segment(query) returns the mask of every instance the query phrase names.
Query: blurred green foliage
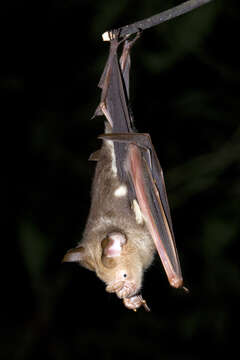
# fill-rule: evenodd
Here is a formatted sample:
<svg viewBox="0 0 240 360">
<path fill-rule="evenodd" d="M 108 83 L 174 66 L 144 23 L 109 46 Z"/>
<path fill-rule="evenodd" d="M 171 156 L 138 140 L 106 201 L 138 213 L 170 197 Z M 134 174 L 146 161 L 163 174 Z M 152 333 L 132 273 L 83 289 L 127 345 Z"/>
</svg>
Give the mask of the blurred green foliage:
<svg viewBox="0 0 240 360">
<path fill-rule="evenodd" d="M 107 29 L 114 28 L 148 17 L 181 2 L 172 0 L 124 1 L 92 1 L 62 0 L 43 2 L 35 1 L 28 9 L 28 44 L 29 56 L 24 57 L 23 50 L 26 37 L 23 31 L 25 12 L 20 2 L 12 2 L 0 12 L 5 30 L 1 87 L 3 96 L 4 126 L 6 170 L 2 175 L 6 182 L 3 189 L 4 221 L 8 235 L 2 241 L 7 242 L 3 294 L 2 335 L 1 358 L 21 360 L 91 358 L 118 359 L 127 357 L 157 359 L 198 359 L 222 356 L 237 344 L 235 327 L 240 291 L 239 274 L 239 241 L 240 229 L 239 204 L 240 191 L 239 178 L 240 131 L 239 124 L 240 75 L 237 48 L 238 14 L 238 2 L 230 0 L 224 3 L 218 0 L 179 18 L 144 32 L 132 51 L 131 97 L 137 128 L 151 135 L 164 170 L 175 230 L 186 286 L 190 288 L 190 295 L 170 289 L 158 259 L 145 275 L 143 294 L 152 309 L 151 314 L 140 311 L 136 314 L 126 310 L 118 299 L 105 293 L 103 284 L 90 272 L 74 265 L 60 265 L 65 251 L 80 241 L 90 203 L 90 188 L 95 166 L 87 161 L 89 154 L 99 147 L 97 136 L 103 129 L 102 118 L 90 120 L 99 100 L 98 81 L 108 54 L 108 44 L 101 43 L 101 34 Z M 24 80 L 26 67 L 29 74 L 30 92 L 27 96 L 27 117 L 23 109 Z"/>
</svg>

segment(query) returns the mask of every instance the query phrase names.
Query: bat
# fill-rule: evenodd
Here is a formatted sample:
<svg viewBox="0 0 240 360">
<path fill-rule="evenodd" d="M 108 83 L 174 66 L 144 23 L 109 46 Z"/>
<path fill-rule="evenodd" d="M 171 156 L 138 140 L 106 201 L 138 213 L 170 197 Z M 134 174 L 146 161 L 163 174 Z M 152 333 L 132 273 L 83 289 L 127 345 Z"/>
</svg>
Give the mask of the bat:
<svg viewBox="0 0 240 360">
<path fill-rule="evenodd" d="M 106 291 L 117 295 L 123 302 L 126 307 L 135 311 L 142 306 L 148 311 L 150 310 L 146 302 L 141 295 L 141 291 L 144 271 L 150 266 L 157 250 L 171 287 L 179 288 L 184 287 L 180 264 L 174 238 L 173 228 L 162 169 L 159 162 L 149 134 L 136 132 L 129 100 L 130 51 L 139 34 L 131 42 L 126 38 L 121 42 L 115 34 L 110 43 L 109 55 L 99 83 L 101 90 L 101 96 L 100 103 L 93 115 L 105 115 L 105 133 L 99 136 L 102 141 L 102 147 L 90 156 L 90 160 L 97 162 L 91 192 L 91 207 L 82 239 L 75 249 L 70 249 L 63 258 L 63 262 L 76 262 L 88 269 L 96 272 L 97 276 L 106 284 Z M 122 42 L 122 57 L 118 58 L 118 49 Z"/>
</svg>

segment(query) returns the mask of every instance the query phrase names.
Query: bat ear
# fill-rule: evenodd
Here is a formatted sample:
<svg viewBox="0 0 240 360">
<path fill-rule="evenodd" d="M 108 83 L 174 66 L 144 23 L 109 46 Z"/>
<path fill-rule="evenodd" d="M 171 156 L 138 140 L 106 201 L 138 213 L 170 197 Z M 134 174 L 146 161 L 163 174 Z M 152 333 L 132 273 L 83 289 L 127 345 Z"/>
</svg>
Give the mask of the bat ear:
<svg viewBox="0 0 240 360">
<path fill-rule="evenodd" d="M 82 247 L 77 247 L 79 248 L 74 248 L 67 251 L 67 252 L 62 260 L 62 262 L 80 262 L 82 259 L 84 252 L 84 248 Z"/>
<path fill-rule="evenodd" d="M 95 269 L 91 261 L 89 256 L 86 256 L 86 252 L 84 247 L 82 246 L 68 250 L 63 259 L 62 262 L 77 262 L 81 264 L 84 267 L 90 270 L 95 270 Z"/>
<path fill-rule="evenodd" d="M 102 261 L 103 265 L 109 268 L 111 268 L 117 265 L 117 259 L 120 255 L 121 257 L 122 249 L 123 245 L 126 244 L 126 237 L 122 233 L 116 232 L 114 232 L 109 234 L 106 238 L 104 238 L 101 244 L 103 252 L 102 253 Z"/>
</svg>

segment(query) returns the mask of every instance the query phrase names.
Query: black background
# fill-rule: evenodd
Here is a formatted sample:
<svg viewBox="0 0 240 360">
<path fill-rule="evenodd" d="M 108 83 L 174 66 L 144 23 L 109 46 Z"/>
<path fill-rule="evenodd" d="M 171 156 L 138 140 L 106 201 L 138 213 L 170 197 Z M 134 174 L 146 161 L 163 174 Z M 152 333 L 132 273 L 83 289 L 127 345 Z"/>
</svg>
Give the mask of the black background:
<svg viewBox="0 0 240 360">
<path fill-rule="evenodd" d="M 150 133 L 164 171 L 178 248 L 186 286 L 191 290 L 189 295 L 170 288 L 158 258 L 145 275 L 143 294 L 152 310 L 149 314 L 142 309 L 135 313 L 125 309 L 120 300 L 105 292 L 104 285 L 93 273 L 73 264 L 61 264 L 62 255 L 80 240 L 90 205 L 90 188 L 95 164 L 87 162 L 89 154 L 99 148 L 97 137 L 103 130 L 103 118 L 90 120 L 98 103 L 100 94 L 97 84 L 107 58 L 109 44 L 101 42 L 101 35 L 105 30 L 118 27 L 152 15 L 180 3 L 176 1 L 143 0 L 97 1 L 56 0 L 52 1 L 36 1 L 24 8 L 22 1 L 10 1 L 7 6 L 1 5 L 1 65 L 2 121 L 2 206 L 4 214 L 2 232 L 2 310 L 1 323 L 3 344 L 1 350 L 4 359 L 79 359 L 101 358 L 200 359 L 221 356 L 238 344 L 236 327 L 239 308 L 239 239 L 240 231 L 239 198 L 240 193 L 239 176 L 240 131 L 239 122 L 239 92 L 240 78 L 238 49 L 239 13 L 236 1 L 216 1 L 181 17 L 144 32 L 132 51 L 131 96 L 136 125 L 139 131 Z"/>
</svg>

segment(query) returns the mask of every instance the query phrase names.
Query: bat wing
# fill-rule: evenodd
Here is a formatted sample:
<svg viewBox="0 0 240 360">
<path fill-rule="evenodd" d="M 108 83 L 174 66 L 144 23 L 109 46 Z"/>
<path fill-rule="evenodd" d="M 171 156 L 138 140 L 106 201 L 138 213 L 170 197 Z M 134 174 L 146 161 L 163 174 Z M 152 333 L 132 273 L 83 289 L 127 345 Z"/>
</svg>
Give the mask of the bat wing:
<svg viewBox="0 0 240 360">
<path fill-rule="evenodd" d="M 120 43 L 117 39 L 117 37 L 112 40 L 110 44 L 110 50 L 108 59 L 99 83 L 99 86 L 102 90 L 100 103 L 95 112 L 95 115 L 100 115 L 104 114 L 111 127 L 111 133 L 126 133 L 133 132 L 133 118 L 129 103 L 129 82 L 130 60 L 130 49 L 139 37 L 139 33 L 132 41 L 125 40 L 123 46 L 122 54 L 119 62 L 117 51 Z M 122 164 L 127 155 L 127 147 L 121 143 L 114 143 L 114 149 L 119 180 L 122 182 L 126 182 L 126 175 L 122 168 Z"/>
<path fill-rule="evenodd" d="M 134 192 L 148 229 L 152 237 L 171 286 L 176 287 L 182 287 L 183 283 L 180 264 L 176 247 L 175 242 L 170 211 L 162 169 L 159 162 L 149 134 L 131 133 L 133 134 L 118 134 L 106 134 L 99 136 L 102 138 L 107 138 L 117 142 L 128 144 L 128 151 L 127 164 L 126 168 L 128 172 L 128 178 L 130 182 L 129 186 L 134 188 Z"/>
<path fill-rule="evenodd" d="M 111 41 L 109 57 L 99 84 L 102 89 L 101 101 L 96 113 L 103 113 L 111 126 L 111 133 L 102 135 L 98 138 L 112 140 L 114 143 L 114 149 L 116 160 L 117 170 L 119 181 L 127 184 L 130 204 L 136 198 L 145 220 L 146 225 L 152 237 L 171 285 L 175 287 L 181 287 L 183 282 L 182 278 L 180 265 L 176 248 L 170 212 L 163 175 L 163 173 L 149 135 L 137 133 L 133 132 L 132 117 L 129 105 L 129 79 L 130 57 L 129 53 L 132 43 L 126 40 L 123 47 L 123 52 L 119 63 L 117 52 L 119 42 L 115 39 Z"/>
</svg>

